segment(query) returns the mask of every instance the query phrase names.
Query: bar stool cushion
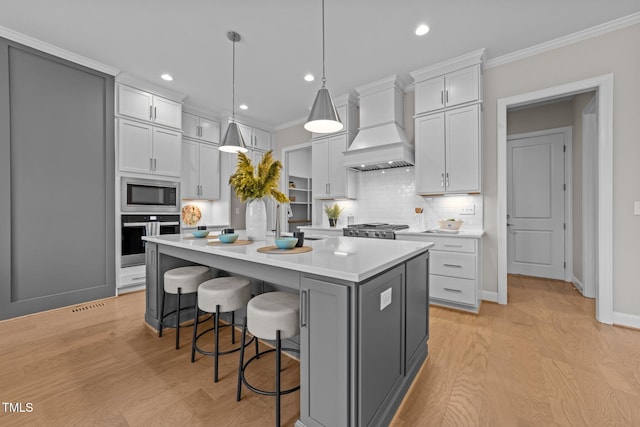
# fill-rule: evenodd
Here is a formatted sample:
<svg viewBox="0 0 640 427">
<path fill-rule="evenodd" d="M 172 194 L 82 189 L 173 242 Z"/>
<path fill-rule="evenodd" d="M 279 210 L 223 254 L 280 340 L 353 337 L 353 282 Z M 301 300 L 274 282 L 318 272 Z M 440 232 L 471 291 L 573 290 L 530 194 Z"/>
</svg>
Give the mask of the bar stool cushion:
<svg viewBox="0 0 640 427">
<path fill-rule="evenodd" d="M 268 292 L 257 296 L 250 300 L 247 306 L 247 327 L 250 333 L 259 338 L 271 340 L 276 340 L 276 330 L 281 330 L 281 339 L 289 338 L 294 336 L 299 335 L 299 314 L 300 310 L 298 294 L 287 292 Z"/>
<path fill-rule="evenodd" d="M 164 292 L 172 294 L 178 294 L 178 288 L 182 288 L 181 293 L 184 294 L 197 292 L 198 286 L 211 277 L 209 268 L 204 266 L 188 266 L 171 269 L 165 272 L 164 277 Z"/>
<path fill-rule="evenodd" d="M 216 313 L 216 305 L 220 305 L 220 312 L 231 312 L 245 307 L 251 298 L 251 289 L 250 280 L 238 277 L 220 277 L 205 281 L 198 288 L 198 305 L 201 310 L 210 313 Z"/>
</svg>

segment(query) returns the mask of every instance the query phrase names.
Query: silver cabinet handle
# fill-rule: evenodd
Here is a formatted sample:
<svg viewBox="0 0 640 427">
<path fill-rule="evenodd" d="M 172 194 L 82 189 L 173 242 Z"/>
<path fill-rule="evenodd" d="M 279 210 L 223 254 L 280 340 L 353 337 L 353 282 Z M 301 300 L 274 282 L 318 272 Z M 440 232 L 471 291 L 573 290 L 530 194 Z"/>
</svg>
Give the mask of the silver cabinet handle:
<svg viewBox="0 0 640 427">
<path fill-rule="evenodd" d="M 153 171 L 153 158 L 150 158 L 150 170 Z"/>
<path fill-rule="evenodd" d="M 449 175 L 447 171 L 446 175 L 446 179 L 445 183 L 446 187 L 449 187 Z"/>
<path fill-rule="evenodd" d="M 445 188 L 443 187 L 445 187 L 444 176 L 446 174 L 442 173 L 441 176 L 441 187 Z"/>
<path fill-rule="evenodd" d="M 463 246 L 460 244 L 444 244 L 445 247 L 453 247 L 460 248 Z"/>
<path fill-rule="evenodd" d="M 448 264 L 447 263 L 443 264 L 445 267 L 454 268 L 462 268 L 462 266 L 460 265 Z"/>
<path fill-rule="evenodd" d="M 131 279 L 131 281 L 142 280 L 146 278 L 146 276 L 141 276 L 143 277 L 135 277 Z"/>
<path fill-rule="evenodd" d="M 157 107 L 154 107 L 154 120 L 157 119 Z"/>
<path fill-rule="evenodd" d="M 153 171 L 156 171 L 157 169 L 157 158 L 154 158 L 153 161 Z"/>
<path fill-rule="evenodd" d="M 462 290 L 449 288 L 444 288 L 445 291 L 449 292 L 458 293 L 462 293 Z"/>
<path fill-rule="evenodd" d="M 151 106 L 149 106 L 149 119 L 152 120 L 153 118 L 153 107 Z"/>
<path fill-rule="evenodd" d="M 441 105 L 445 104 L 444 103 L 444 92 L 445 91 L 441 90 Z"/>
<path fill-rule="evenodd" d="M 445 94 L 446 95 L 445 98 L 447 104 L 449 101 L 448 93 L 448 89 L 446 89 Z"/>
<path fill-rule="evenodd" d="M 307 326 L 307 292 L 306 290 L 302 290 L 300 294 L 300 327 L 302 328 Z"/>
</svg>

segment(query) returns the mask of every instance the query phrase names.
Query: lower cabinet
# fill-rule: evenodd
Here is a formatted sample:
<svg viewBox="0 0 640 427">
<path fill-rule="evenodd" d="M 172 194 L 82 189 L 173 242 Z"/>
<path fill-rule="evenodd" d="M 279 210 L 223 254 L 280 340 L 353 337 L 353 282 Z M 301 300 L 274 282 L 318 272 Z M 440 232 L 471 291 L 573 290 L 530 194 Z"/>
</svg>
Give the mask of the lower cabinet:
<svg viewBox="0 0 640 427">
<path fill-rule="evenodd" d="M 332 426 L 383 426 L 388 425 L 427 354 L 428 324 L 428 254 L 424 253 L 367 281 L 360 283 L 333 283 L 314 276 L 303 276 L 301 283 L 300 334 L 301 354 L 307 356 L 301 358 L 301 406 L 300 421 L 307 427 Z"/>
<path fill-rule="evenodd" d="M 472 237 L 456 237 L 427 235 L 421 236 L 405 235 L 396 237 L 401 240 L 430 241 L 436 245 L 430 250 L 429 275 L 429 299 L 431 303 L 478 313 L 481 298 L 480 291 L 481 264 L 480 259 L 480 239 Z"/>
</svg>

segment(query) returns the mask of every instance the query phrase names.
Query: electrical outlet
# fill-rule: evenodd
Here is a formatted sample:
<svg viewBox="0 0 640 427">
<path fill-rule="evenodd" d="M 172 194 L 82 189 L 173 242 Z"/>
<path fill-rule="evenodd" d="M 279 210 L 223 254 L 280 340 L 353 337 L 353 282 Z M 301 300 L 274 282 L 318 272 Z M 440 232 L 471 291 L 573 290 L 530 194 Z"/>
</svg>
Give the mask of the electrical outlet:
<svg viewBox="0 0 640 427">
<path fill-rule="evenodd" d="M 475 205 L 470 205 L 468 206 L 467 206 L 460 208 L 459 214 L 462 215 L 475 215 Z"/>
<path fill-rule="evenodd" d="M 380 311 L 381 311 L 392 303 L 392 288 L 388 288 L 388 289 L 381 293 L 380 296 Z"/>
</svg>

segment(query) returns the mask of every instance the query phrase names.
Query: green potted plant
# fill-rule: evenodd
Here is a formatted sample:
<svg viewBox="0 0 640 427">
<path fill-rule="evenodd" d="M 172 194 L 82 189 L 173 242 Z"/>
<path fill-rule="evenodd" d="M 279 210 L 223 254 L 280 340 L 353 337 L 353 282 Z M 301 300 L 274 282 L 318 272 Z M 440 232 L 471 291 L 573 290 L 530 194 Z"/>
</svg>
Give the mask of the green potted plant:
<svg viewBox="0 0 640 427">
<path fill-rule="evenodd" d="M 324 211 L 327 215 L 329 222 L 330 227 L 335 227 L 338 219 L 344 208 L 340 207 L 337 203 L 332 205 L 328 205 L 324 207 Z"/>
<path fill-rule="evenodd" d="M 246 153 L 238 153 L 238 158 L 236 170 L 229 180 L 229 184 L 234 187 L 234 192 L 241 202 L 248 201 L 246 209 L 246 232 L 249 240 L 264 240 L 266 232 L 266 207 L 263 199 L 270 196 L 279 203 L 288 203 L 290 199 L 278 189 L 282 164 L 279 160 L 274 160 L 271 150 L 265 153 L 256 169 Z"/>
</svg>

